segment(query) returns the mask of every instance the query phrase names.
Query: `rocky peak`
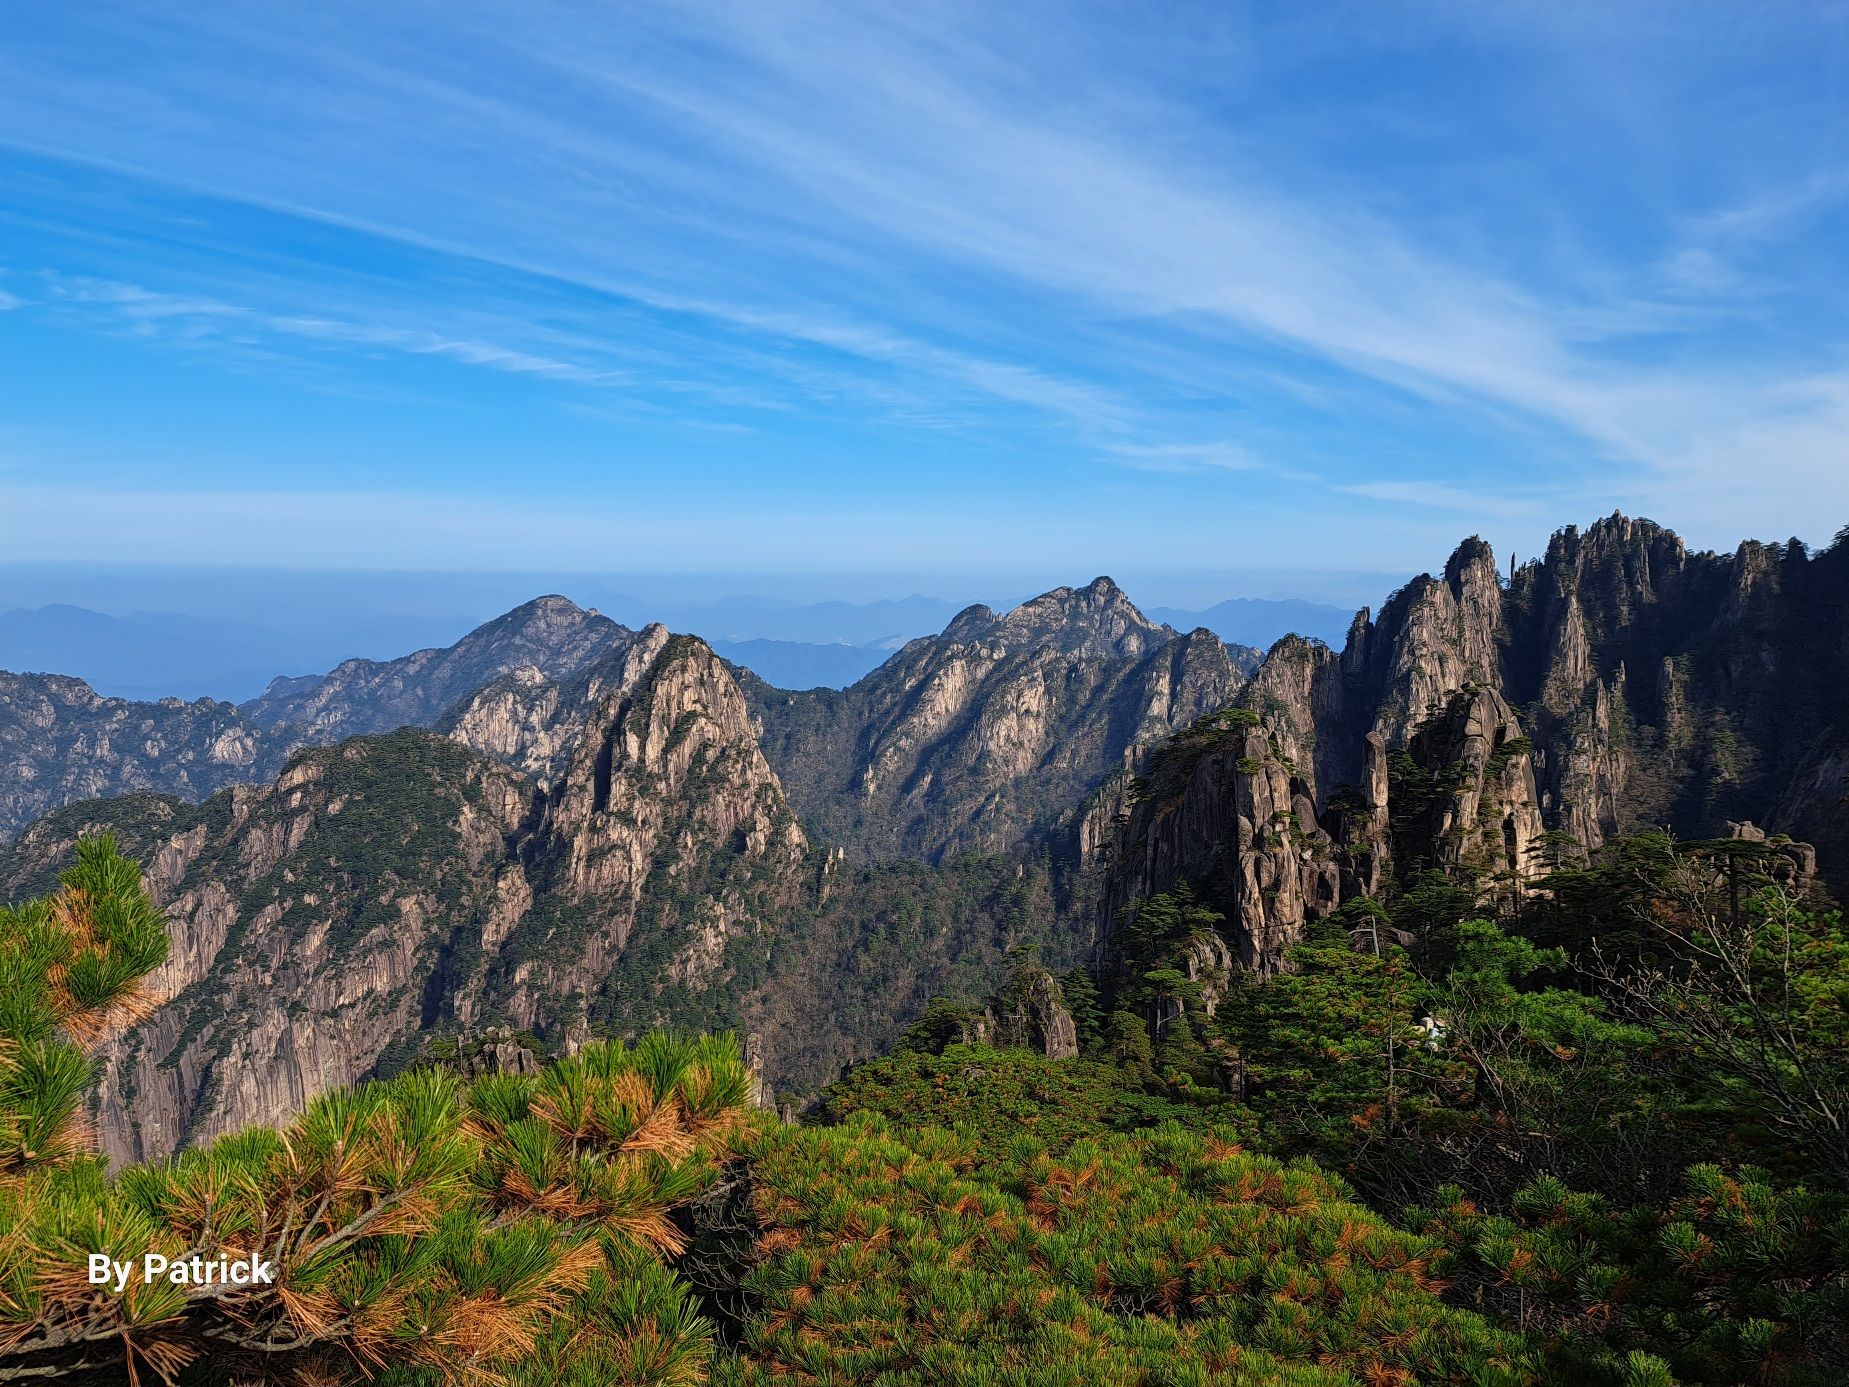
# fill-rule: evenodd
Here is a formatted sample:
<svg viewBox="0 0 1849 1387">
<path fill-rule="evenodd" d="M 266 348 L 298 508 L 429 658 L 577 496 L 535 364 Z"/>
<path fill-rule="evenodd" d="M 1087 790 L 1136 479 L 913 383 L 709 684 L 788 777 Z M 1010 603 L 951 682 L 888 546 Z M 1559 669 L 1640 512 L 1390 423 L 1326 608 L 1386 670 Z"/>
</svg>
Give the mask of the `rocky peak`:
<svg viewBox="0 0 1849 1387">
<path fill-rule="evenodd" d="M 1347 715 L 1343 660 L 1321 644 L 1295 635 L 1277 640 L 1242 692 L 1240 702 L 1262 713 L 1277 749 L 1318 794 L 1338 784 L 1355 782 L 1359 771 L 1359 745 L 1330 731 L 1345 722 Z"/>
<path fill-rule="evenodd" d="M 1614 512 L 1581 532 L 1571 525 L 1553 534 L 1544 560 L 1518 574 L 1515 589 L 1533 588 L 1532 602 L 1546 619 L 1557 624 L 1569 599 L 1576 599 L 1595 639 L 1633 624 L 1673 587 L 1692 559 L 1680 537 L 1656 523 Z"/>
<path fill-rule="evenodd" d="M 698 637 L 674 636 L 637 644 L 655 652 L 635 677 L 619 681 L 592 706 L 563 777 L 546 799 L 540 823 L 524 851 L 533 887 L 554 899 L 588 911 L 589 937 L 561 959 L 554 943 L 555 925 L 527 940 L 518 980 L 531 1006 L 547 995 L 584 995 L 596 990 L 637 929 L 674 930 L 663 976 L 649 983 L 701 990 L 724 976 L 728 946 L 742 932 L 752 931 L 796 892 L 808 844 L 762 751 L 744 698 L 727 666 Z M 670 899 L 682 902 L 666 920 L 649 915 L 648 904 Z"/>
<path fill-rule="evenodd" d="M 285 748 L 336 741 L 346 736 L 389 731 L 401 726 L 431 726 L 460 702 L 498 677 L 529 666 L 554 679 L 568 677 L 608 650 L 629 641 L 634 633 L 557 595 L 532 600 L 468 633 L 449 648 L 421 650 L 392 661 L 348 660 L 323 676 L 276 680 L 262 696 L 241 706 L 241 711 L 256 728 L 276 732 Z"/>
<path fill-rule="evenodd" d="M 1460 545 L 1446 564 L 1442 581 L 1422 573 L 1389 599 L 1378 621 L 1368 626 L 1357 619 L 1343 665 L 1367 689 L 1376 706 L 1372 729 L 1391 746 L 1403 746 L 1413 729 L 1442 708 L 1449 693 L 1471 682 L 1488 683 L 1497 677 L 1498 637 L 1502 627 L 1502 592 L 1493 553 L 1483 540 L 1473 537 Z"/>
<path fill-rule="evenodd" d="M 628 853 L 616 871 L 594 869 L 592 859 L 603 860 L 605 840 L 628 842 L 632 828 L 688 809 L 711 788 L 717 793 L 706 803 L 714 836 L 760 854 L 775 846 L 795 860 L 806 850 L 807 842 L 782 803 L 781 792 L 758 744 L 748 707 L 730 671 L 705 642 L 693 636 L 674 636 L 637 645 L 655 652 L 633 677 L 617 679 L 593 708 L 564 777 L 548 803 L 547 820 L 551 830 L 573 840 L 572 891 L 581 897 L 610 886 L 620 875 L 625 891 L 639 887 L 633 869 L 647 865 Z"/>
<path fill-rule="evenodd" d="M 936 860 L 953 851 L 1013 851 L 1035 837 L 1064 832 L 1092 792 L 1135 758 L 1136 750 L 1231 702 L 1245 678 L 1245 665 L 1210 630 L 1181 635 L 1144 617 L 1113 582 L 1102 577 L 1082 588 L 1058 588 L 999 616 L 984 606 L 966 609 L 939 636 L 915 640 L 850 690 L 793 694 L 751 687 L 767 751 L 787 792 L 817 835 L 848 847 L 862 860 L 916 855 Z"/>
<path fill-rule="evenodd" d="M 556 783 L 585 734 L 596 709 L 611 693 L 633 689 L 670 640 L 669 632 L 656 622 L 631 637 L 613 641 L 585 667 L 561 679 L 534 665 L 523 665 L 488 683 L 450 710 L 436 726 L 454 739 L 516 767 L 548 787 Z"/>
<path fill-rule="evenodd" d="M 949 626 L 940 640 L 959 643 L 989 642 L 1010 650 L 1045 646 L 1066 654 L 1097 659 L 1140 658 L 1176 635 L 1170 628 L 1150 622 L 1111 579 L 1102 575 L 1083 588 L 1058 587 L 999 616 L 983 605 L 966 609 Z"/>
</svg>

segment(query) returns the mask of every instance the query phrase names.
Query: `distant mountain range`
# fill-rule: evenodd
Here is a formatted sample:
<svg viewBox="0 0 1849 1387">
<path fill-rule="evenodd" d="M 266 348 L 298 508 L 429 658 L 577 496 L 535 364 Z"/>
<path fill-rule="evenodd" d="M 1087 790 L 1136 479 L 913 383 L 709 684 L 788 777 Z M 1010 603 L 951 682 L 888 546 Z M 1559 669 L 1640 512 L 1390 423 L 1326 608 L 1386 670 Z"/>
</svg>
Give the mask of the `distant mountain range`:
<svg viewBox="0 0 1849 1387">
<path fill-rule="evenodd" d="M 1183 632 L 1203 627 L 1230 643 L 1266 650 L 1284 635 L 1294 634 L 1319 640 L 1335 649 L 1345 641 L 1353 612 L 1349 609 L 1294 599 L 1277 600 L 1233 598 L 1199 611 L 1162 607 L 1147 608 L 1148 617 Z"/>
<path fill-rule="evenodd" d="M 385 615 L 365 622 L 307 630 L 171 612 L 141 612 L 119 617 L 67 603 L 0 612 L 0 671 L 71 675 L 105 696 L 136 700 L 205 697 L 239 704 L 260 695 L 277 675 L 310 676 L 351 658 L 387 660 L 409 651 L 447 646 L 470 629 L 467 620 Z M 704 603 L 650 603 L 618 594 L 598 594 L 593 609 L 636 629 L 653 622 L 702 635 L 719 655 L 779 689 L 844 688 L 869 674 L 909 640 L 942 630 L 965 604 L 919 595 L 857 604 L 838 600 L 806 604 L 738 596 Z M 1263 649 L 1288 632 L 1341 644 L 1349 612 L 1297 600 L 1273 601 L 1238 598 L 1198 611 L 1157 607 L 1147 615 L 1184 633 L 1203 626 L 1229 643 Z"/>
</svg>

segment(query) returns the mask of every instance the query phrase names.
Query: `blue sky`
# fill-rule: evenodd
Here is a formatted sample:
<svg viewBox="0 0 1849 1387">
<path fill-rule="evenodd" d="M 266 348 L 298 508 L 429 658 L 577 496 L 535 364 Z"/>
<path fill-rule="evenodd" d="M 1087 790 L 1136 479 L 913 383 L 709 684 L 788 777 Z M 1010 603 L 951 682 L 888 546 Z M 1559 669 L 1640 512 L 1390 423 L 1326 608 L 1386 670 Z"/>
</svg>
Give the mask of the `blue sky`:
<svg viewBox="0 0 1849 1387">
<path fill-rule="evenodd" d="M 1720 548 L 1748 535 L 1824 542 L 1849 519 L 1849 9 L 1831 4 L 831 4 L 552 4 L 74 5 L 15 0 L 0 11 L 0 511 L 6 559 L 413 569 L 856 574 L 839 596 L 876 595 L 877 574 L 995 573 L 1417 571 L 1473 530 L 1526 556 L 1556 527 L 1624 508 Z"/>
</svg>

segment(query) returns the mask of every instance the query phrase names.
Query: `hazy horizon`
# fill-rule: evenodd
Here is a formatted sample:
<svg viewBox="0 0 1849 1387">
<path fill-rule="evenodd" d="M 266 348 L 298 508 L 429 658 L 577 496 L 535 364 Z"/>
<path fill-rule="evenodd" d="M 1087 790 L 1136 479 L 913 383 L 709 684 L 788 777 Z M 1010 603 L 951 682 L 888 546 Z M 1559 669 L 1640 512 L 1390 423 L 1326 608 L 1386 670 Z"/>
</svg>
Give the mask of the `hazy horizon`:
<svg viewBox="0 0 1849 1387">
<path fill-rule="evenodd" d="M 0 564 L 0 670 L 75 675 L 106 695 L 133 698 L 206 696 L 236 702 L 255 696 L 275 677 L 320 673 L 349 658 L 390 659 L 421 648 L 447 646 L 475 627 L 541 595 L 558 594 L 634 628 L 654 621 L 707 638 L 721 654 L 786 687 L 843 686 L 871 670 L 907 640 L 939 632 L 957 612 L 978 602 L 1004 611 L 1057 586 L 1077 587 L 1091 578 L 1039 585 L 1024 575 L 970 577 L 959 586 L 944 585 L 944 575 L 917 575 L 934 593 L 906 590 L 908 580 L 866 575 L 846 584 L 839 575 L 718 575 L 301 571 L 217 567 Z M 1193 626 L 1197 617 L 1237 643 L 1266 646 L 1289 630 L 1337 643 L 1355 605 L 1287 596 L 1256 599 L 1224 595 L 1227 575 L 1194 574 L 1125 589 L 1150 618 Z M 1212 600 L 1176 603 L 1154 599 L 1205 592 Z M 1231 601 L 1240 611 L 1208 613 Z"/>
</svg>

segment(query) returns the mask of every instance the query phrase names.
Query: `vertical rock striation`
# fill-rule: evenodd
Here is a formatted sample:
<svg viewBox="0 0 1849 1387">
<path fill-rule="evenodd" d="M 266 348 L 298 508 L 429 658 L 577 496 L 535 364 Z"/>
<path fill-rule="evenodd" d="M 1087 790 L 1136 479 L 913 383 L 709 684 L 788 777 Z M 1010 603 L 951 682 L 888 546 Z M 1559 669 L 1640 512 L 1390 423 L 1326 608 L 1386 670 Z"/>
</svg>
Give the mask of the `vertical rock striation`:
<svg viewBox="0 0 1849 1387">
<path fill-rule="evenodd" d="M 146 863 L 150 888 L 173 922 L 174 952 L 153 983 L 172 1000 L 147 1022 L 105 1052 L 98 1118 L 106 1152 L 115 1159 L 148 1159 L 251 1123 L 280 1121 L 320 1091 L 409 1063 L 425 1034 L 505 1027 L 559 1048 L 594 1024 L 619 1032 L 697 1015 L 702 1004 L 737 1013 L 731 947 L 742 939 L 761 952 L 768 923 L 805 887 L 807 845 L 758 747 L 743 698 L 724 665 L 701 641 L 646 635 L 580 695 L 584 728 L 561 777 L 549 789 L 454 739 L 413 728 L 298 754 L 271 787 L 235 787 L 198 806 L 152 796 L 73 806 L 38 821 L 0 861 L 0 889 L 17 896 L 44 888 L 81 833 L 107 828 Z"/>
<path fill-rule="evenodd" d="M 1719 836 L 1730 822 L 1757 820 L 1784 834 L 1849 848 L 1849 698 L 1849 544 L 1812 557 L 1801 545 L 1744 544 L 1734 555 L 1691 554 L 1676 536 L 1650 522 L 1615 516 L 1555 535 L 1544 557 L 1515 570 L 1505 588 L 1488 545 L 1474 538 L 1457 549 L 1438 578 L 1422 574 L 1391 597 L 1377 616 L 1361 611 L 1339 656 L 1292 639 L 1275 645 L 1238 700 L 1260 721 L 1237 734 L 1182 735 L 1148 759 L 1158 770 L 1139 794 L 1126 782 L 1105 787 L 1082 824 L 1082 846 L 1104 864 L 1103 928 L 1129 904 L 1188 878 L 1209 890 L 1243 963 L 1266 969 L 1307 920 L 1341 900 L 1383 890 L 1389 853 L 1484 881 L 1521 881 L 1538 874 L 1541 835 L 1558 829 L 1591 852 L 1615 835 L 1661 824 L 1684 836 Z M 1266 822 L 1289 823 L 1297 868 L 1287 870 L 1283 836 Z"/>
</svg>

